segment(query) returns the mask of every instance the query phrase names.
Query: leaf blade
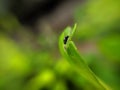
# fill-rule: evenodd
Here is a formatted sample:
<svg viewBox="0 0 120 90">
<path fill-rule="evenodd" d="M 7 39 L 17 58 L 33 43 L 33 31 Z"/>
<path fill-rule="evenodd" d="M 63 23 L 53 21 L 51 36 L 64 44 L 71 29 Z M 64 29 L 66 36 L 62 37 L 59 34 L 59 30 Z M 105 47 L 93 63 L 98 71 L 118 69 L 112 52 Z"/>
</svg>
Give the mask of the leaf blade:
<svg viewBox="0 0 120 90">
<path fill-rule="evenodd" d="M 93 73 L 85 62 L 82 58 L 77 50 L 76 46 L 74 44 L 71 40 L 72 37 L 76 29 L 76 24 L 75 24 L 72 32 L 72 28 L 71 30 L 69 26 L 69 31 L 67 27 L 65 30 L 61 35 L 59 41 L 59 46 L 61 54 L 66 58 L 66 61 L 67 59 L 69 63 L 73 65 L 74 68 L 77 72 L 78 73 L 83 77 L 94 85 L 94 86 L 98 88 L 98 90 L 112 90 L 105 84 L 103 83 L 105 82 L 103 82 Z M 69 36 L 68 40 L 66 44 L 63 43 L 64 38 L 66 35 L 70 35 Z"/>
</svg>

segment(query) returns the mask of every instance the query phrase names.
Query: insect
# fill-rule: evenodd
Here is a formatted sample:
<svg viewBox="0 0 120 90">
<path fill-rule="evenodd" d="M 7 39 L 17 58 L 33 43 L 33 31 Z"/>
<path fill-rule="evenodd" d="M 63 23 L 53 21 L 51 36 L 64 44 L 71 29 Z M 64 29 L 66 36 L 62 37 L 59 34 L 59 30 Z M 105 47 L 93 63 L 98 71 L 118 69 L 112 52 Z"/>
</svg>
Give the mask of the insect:
<svg viewBox="0 0 120 90">
<path fill-rule="evenodd" d="M 64 44 L 66 44 L 69 37 L 70 36 L 65 36 L 64 40 Z"/>
</svg>

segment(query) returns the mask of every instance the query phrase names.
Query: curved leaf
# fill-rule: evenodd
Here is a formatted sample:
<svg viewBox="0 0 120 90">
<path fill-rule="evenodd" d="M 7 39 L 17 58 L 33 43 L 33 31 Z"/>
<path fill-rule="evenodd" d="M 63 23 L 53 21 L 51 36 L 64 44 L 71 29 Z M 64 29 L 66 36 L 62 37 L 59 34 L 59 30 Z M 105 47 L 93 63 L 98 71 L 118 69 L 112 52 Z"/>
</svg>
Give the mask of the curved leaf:
<svg viewBox="0 0 120 90">
<path fill-rule="evenodd" d="M 61 35 L 59 41 L 59 46 L 61 53 L 71 65 L 73 65 L 74 70 L 76 70 L 80 75 L 81 76 L 87 80 L 91 83 L 99 90 L 110 90 L 110 88 L 106 85 L 93 73 L 85 62 L 79 54 L 79 51 L 78 53 L 77 49 L 74 44 L 71 40 L 72 37 L 74 33 L 76 28 L 76 23 L 73 29 L 73 30 L 69 27 L 67 27 L 63 33 Z M 66 43 L 63 42 L 67 41 L 66 42 Z M 68 37 L 67 39 L 65 38 Z"/>
</svg>

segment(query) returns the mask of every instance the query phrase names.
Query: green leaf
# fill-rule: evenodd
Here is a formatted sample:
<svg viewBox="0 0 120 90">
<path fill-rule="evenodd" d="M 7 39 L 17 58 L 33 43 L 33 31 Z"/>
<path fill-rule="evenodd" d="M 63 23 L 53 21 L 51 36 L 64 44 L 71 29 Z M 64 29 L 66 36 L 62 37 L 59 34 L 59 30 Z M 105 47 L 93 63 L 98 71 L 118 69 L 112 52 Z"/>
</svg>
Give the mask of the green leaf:
<svg viewBox="0 0 120 90">
<path fill-rule="evenodd" d="M 74 33 L 76 28 L 76 23 L 73 29 L 69 27 L 67 27 L 61 35 L 59 41 L 59 46 L 61 54 L 65 57 L 72 66 L 77 73 L 81 76 L 87 80 L 97 88 L 97 90 L 111 90 L 108 86 L 101 81 L 90 69 L 83 59 L 82 58 L 77 50 L 76 46 L 75 46 L 73 41 L 71 39 Z M 64 41 L 67 35 L 68 36 L 70 37 L 66 40 L 66 44 L 65 45 Z"/>
</svg>

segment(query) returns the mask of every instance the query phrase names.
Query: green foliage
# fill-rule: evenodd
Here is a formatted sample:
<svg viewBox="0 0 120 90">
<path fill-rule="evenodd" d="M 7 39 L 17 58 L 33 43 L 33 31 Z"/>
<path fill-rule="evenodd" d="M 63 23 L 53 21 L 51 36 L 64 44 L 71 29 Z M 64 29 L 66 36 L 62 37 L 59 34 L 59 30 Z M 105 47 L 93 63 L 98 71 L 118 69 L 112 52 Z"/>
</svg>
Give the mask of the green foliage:
<svg viewBox="0 0 120 90">
<path fill-rule="evenodd" d="M 75 18 L 79 25 L 78 26 L 77 34 L 76 34 L 78 37 L 87 38 L 95 37 L 101 34 L 106 32 L 111 31 L 112 28 L 115 28 L 119 26 L 119 24 L 118 24 L 120 20 L 120 1 L 118 0 L 90 0 L 83 5 L 76 11 Z"/>
<path fill-rule="evenodd" d="M 65 29 L 65 30 L 62 34 L 60 38 L 59 43 L 60 50 L 63 56 L 67 58 L 66 59 L 70 62 L 68 63 L 71 63 L 72 67 L 75 68 L 76 71 L 83 77 L 96 86 L 97 89 L 104 90 L 110 90 L 105 84 L 104 85 L 102 81 L 101 83 L 101 80 L 97 77 L 95 75 L 90 69 L 87 64 L 86 64 L 82 58 L 79 54 L 74 44 L 71 40 L 72 37 L 74 33 L 76 28 L 76 23 L 72 32 L 72 29 L 70 27 Z M 66 36 L 70 36 L 69 37 L 66 44 L 65 45 L 63 41 Z"/>
<path fill-rule="evenodd" d="M 99 48 L 100 46 L 100 51 L 103 52 L 104 55 L 110 60 L 118 61 L 119 63 L 120 57 L 120 43 L 119 39 L 120 41 L 120 36 L 118 35 L 110 35 L 108 36 L 107 36 L 100 40 L 100 42 L 98 44 Z"/>
<path fill-rule="evenodd" d="M 2 4 L 2 2 L 6 2 L 6 0 L 1 0 L 0 7 L 0 90 L 110 90 L 111 88 L 114 90 L 120 90 L 120 59 L 120 0 L 89 0 L 83 3 L 76 11 L 75 18 L 75 22 L 77 22 L 77 29 L 75 24 L 74 28 L 67 27 L 60 36 L 60 35 L 49 27 L 48 23 L 42 26 L 43 28 L 40 33 L 37 33 L 37 37 L 35 33 L 33 33 L 27 28 L 22 27 L 19 23 L 16 18 L 7 11 L 7 7 Z M 74 39 L 76 43 L 76 46 L 72 40 L 74 34 Z M 59 35 L 59 49 L 57 47 Z M 63 57 L 60 56 L 59 50 L 60 48 L 60 51 Z"/>
</svg>

